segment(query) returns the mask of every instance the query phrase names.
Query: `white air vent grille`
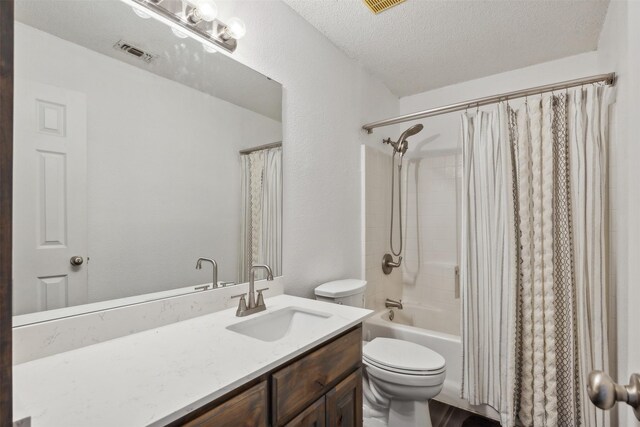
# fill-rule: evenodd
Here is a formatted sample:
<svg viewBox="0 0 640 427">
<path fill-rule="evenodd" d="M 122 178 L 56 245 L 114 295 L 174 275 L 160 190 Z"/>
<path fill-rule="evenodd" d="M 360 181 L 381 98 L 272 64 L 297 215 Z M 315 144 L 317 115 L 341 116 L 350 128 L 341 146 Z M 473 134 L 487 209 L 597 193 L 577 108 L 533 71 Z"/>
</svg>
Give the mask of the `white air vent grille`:
<svg viewBox="0 0 640 427">
<path fill-rule="evenodd" d="M 157 55 L 147 52 L 137 47 L 130 43 L 123 40 L 119 40 L 114 46 L 115 49 L 119 50 L 135 57 L 147 63 L 150 63 L 157 58 Z"/>
<path fill-rule="evenodd" d="M 370 10 L 376 14 L 377 14 L 399 4 L 406 0 L 363 0 Z"/>
</svg>

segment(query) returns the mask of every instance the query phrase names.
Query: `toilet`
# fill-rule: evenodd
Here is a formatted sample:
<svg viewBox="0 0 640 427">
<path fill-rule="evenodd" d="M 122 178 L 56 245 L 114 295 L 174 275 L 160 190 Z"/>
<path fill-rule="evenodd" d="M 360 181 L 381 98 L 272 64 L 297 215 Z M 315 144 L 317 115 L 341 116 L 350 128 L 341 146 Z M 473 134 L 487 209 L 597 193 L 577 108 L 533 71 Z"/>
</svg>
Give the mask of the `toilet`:
<svg viewBox="0 0 640 427">
<path fill-rule="evenodd" d="M 414 427 L 432 427 L 428 405 L 429 400 L 438 395 L 442 389 L 446 374 L 446 361 L 440 354 L 424 346 L 412 342 L 390 338 L 376 337 L 372 341 L 363 343 L 363 363 L 365 367 L 363 383 L 365 426 Z M 357 307 L 364 307 L 364 292 L 367 281 L 354 279 L 347 279 L 329 282 L 318 286 L 315 290 L 316 299 L 329 302 Z"/>
</svg>

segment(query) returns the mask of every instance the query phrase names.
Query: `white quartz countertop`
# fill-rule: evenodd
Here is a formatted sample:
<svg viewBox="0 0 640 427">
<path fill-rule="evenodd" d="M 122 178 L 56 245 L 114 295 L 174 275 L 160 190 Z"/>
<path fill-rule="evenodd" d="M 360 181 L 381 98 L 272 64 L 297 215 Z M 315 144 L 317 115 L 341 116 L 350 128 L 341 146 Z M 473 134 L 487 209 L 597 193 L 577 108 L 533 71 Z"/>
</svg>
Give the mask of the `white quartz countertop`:
<svg viewBox="0 0 640 427">
<path fill-rule="evenodd" d="M 373 312 L 367 310 L 285 295 L 266 299 L 267 311 L 242 318 L 235 317 L 235 309 L 225 310 L 17 365 L 13 369 L 14 398 L 20 402 L 20 413 L 31 415 L 31 427 L 62 426 L 66 427 L 133 426 L 163 425 L 175 420 L 208 402 L 267 372 L 328 339 L 360 323 Z M 266 342 L 225 329 L 228 325 L 256 318 L 289 306 L 324 312 L 332 315 L 324 321 L 303 331 L 293 331 L 278 341 Z"/>
</svg>

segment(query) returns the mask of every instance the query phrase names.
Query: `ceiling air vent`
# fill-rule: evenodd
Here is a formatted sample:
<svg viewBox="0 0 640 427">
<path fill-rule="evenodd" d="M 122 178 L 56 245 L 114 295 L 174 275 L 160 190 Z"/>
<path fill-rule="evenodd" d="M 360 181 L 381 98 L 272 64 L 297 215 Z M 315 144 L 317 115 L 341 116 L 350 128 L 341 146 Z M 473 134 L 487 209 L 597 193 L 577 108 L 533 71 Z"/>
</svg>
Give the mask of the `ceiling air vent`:
<svg viewBox="0 0 640 427">
<path fill-rule="evenodd" d="M 123 40 L 119 40 L 114 46 L 114 48 L 121 51 L 131 55 L 147 63 L 150 63 L 157 58 L 157 55 L 144 51 Z"/>
<path fill-rule="evenodd" d="M 406 0 L 363 0 L 368 7 L 373 13 L 377 14 L 384 11 L 405 1 Z"/>
</svg>

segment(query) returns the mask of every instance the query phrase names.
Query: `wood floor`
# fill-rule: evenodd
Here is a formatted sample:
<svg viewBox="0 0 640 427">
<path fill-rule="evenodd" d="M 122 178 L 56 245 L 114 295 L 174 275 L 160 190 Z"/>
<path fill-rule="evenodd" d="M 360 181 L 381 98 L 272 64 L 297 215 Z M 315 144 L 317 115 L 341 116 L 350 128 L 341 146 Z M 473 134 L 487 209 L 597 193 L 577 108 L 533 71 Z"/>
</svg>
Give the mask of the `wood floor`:
<svg viewBox="0 0 640 427">
<path fill-rule="evenodd" d="M 500 427 L 500 423 L 496 421 L 486 418 L 440 402 L 433 400 L 429 402 L 429 408 L 433 427 Z"/>
</svg>

